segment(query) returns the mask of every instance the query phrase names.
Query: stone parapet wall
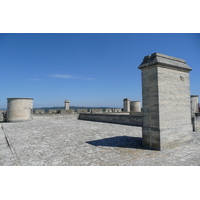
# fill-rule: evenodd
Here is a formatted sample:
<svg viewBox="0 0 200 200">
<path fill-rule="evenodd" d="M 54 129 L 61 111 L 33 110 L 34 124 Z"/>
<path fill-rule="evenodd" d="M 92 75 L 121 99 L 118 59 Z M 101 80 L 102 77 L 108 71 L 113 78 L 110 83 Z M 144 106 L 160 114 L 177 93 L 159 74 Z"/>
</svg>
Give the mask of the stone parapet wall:
<svg viewBox="0 0 200 200">
<path fill-rule="evenodd" d="M 143 117 L 141 116 L 128 115 L 124 115 L 118 114 L 119 115 L 113 114 L 96 114 L 84 113 L 80 113 L 78 119 L 80 120 L 84 120 L 100 122 L 112 123 L 119 124 L 127 125 L 138 126 L 142 126 L 143 124 Z"/>
<path fill-rule="evenodd" d="M 33 110 L 33 113 L 36 114 L 44 114 L 45 112 L 45 110 L 43 109 L 37 109 Z"/>
<path fill-rule="evenodd" d="M 77 114 L 62 115 L 55 115 L 57 114 L 53 115 L 50 115 L 46 114 L 48 115 L 42 114 L 44 115 L 33 115 L 33 119 L 36 120 L 41 120 L 45 119 L 46 121 L 46 119 L 50 120 L 54 120 L 69 119 L 73 119 L 73 120 L 77 119 L 79 115 Z"/>
<path fill-rule="evenodd" d="M 107 108 L 109 109 L 105 109 L 105 111 L 106 113 L 111 112 L 111 113 L 114 112 L 122 112 L 122 108 Z"/>
<path fill-rule="evenodd" d="M 100 113 L 100 114 L 104 111 L 101 109 L 90 109 L 89 112 L 92 113 Z"/>
<path fill-rule="evenodd" d="M 130 115 L 130 113 L 128 112 L 121 112 L 119 113 L 115 112 L 105 112 L 102 114 L 109 115 Z"/>
<path fill-rule="evenodd" d="M 77 113 L 87 113 L 89 111 L 86 109 L 77 109 Z"/>
</svg>

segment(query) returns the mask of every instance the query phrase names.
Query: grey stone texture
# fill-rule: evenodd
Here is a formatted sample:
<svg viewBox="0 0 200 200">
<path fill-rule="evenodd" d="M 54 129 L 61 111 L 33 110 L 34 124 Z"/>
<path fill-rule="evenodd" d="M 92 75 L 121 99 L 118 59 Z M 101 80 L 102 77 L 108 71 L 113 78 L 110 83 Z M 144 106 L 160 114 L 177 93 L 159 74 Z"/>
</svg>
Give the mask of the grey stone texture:
<svg viewBox="0 0 200 200">
<path fill-rule="evenodd" d="M 32 119 L 33 105 L 33 98 L 7 98 L 7 121 L 10 122 L 15 122 L 28 121 Z"/>
<path fill-rule="evenodd" d="M 111 108 L 107 109 L 105 109 L 106 114 L 108 112 L 113 112 L 113 109 Z"/>
<path fill-rule="evenodd" d="M 44 114 L 45 112 L 45 110 L 43 109 L 35 109 L 33 113 L 36 114 Z"/>
<path fill-rule="evenodd" d="M 65 110 L 69 110 L 70 105 L 70 101 L 69 100 L 65 100 L 64 103 Z"/>
<path fill-rule="evenodd" d="M 139 69 L 141 69 L 155 65 L 159 64 L 161 66 L 174 69 L 175 67 L 177 70 L 186 71 L 191 71 L 192 69 L 187 65 L 185 60 L 181 59 L 166 55 L 158 53 L 154 53 L 150 55 L 144 57 L 143 62 L 140 64 Z"/>
<path fill-rule="evenodd" d="M 78 119 L 82 120 L 86 120 L 100 122 L 113 123 L 127 125 L 138 126 L 142 126 L 143 124 L 143 119 L 142 115 L 135 115 L 137 116 L 132 115 L 110 114 L 96 114 L 84 113 L 80 113 Z"/>
<path fill-rule="evenodd" d="M 10 150 L 6 142 L 3 130 L 0 127 L 0 166 L 15 166 L 19 165 L 24 166 L 192 166 L 190 165 L 200 166 L 200 132 L 193 133 L 193 140 L 180 146 L 170 148 L 163 151 L 158 151 L 146 149 L 142 145 L 142 128 L 138 127 L 114 124 L 77 120 L 78 115 L 34 115 L 32 121 L 17 123 L 1 123 L 12 147 Z"/>
<path fill-rule="evenodd" d="M 130 112 L 130 99 L 126 98 L 123 100 L 123 111 L 126 112 Z"/>
<path fill-rule="evenodd" d="M 137 112 L 141 112 L 141 102 L 139 101 L 130 101 L 130 112 L 133 113 Z"/>
<path fill-rule="evenodd" d="M 92 113 L 103 113 L 103 110 L 101 109 L 90 109 L 89 112 Z"/>
<path fill-rule="evenodd" d="M 122 109 L 120 108 L 113 108 L 113 112 L 122 112 Z"/>
<path fill-rule="evenodd" d="M 86 109 L 77 109 L 77 113 L 79 114 L 80 113 L 87 113 L 89 111 Z"/>
<path fill-rule="evenodd" d="M 46 112 L 49 114 L 58 114 L 59 110 L 57 109 L 50 109 Z"/>
<path fill-rule="evenodd" d="M 64 110 L 66 109 L 62 109 L 57 112 L 60 114 L 73 114 L 74 112 L 74 110 L 72 109 Z"/>
<path fill-rule="evenodd" d="M 106 114 L 108 112 L 122 112 L 122 109 L 120 108 L 108 108 L 110 109 L 105 109 Z"/>
<path fill-rule="evenodd" d="M 157 53 L 145 57 L 139 68 L 142 72 L 142 87 L 143 109 L 143 145 L 149 148 L 160 150 L 174 146 L 191 140 L 192 136 L 191 114 L 190 107 L 190 91 L 189 72 L 191 69 L 184 60 L 161 54 Z"/>
</svg>

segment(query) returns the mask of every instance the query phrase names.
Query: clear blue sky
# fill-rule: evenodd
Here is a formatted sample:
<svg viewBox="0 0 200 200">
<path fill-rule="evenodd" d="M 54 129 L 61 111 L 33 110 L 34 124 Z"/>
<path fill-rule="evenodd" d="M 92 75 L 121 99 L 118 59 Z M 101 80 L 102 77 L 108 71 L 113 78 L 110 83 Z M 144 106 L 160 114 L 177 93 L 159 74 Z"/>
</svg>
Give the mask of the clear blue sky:
<svg viewBox="0 0 200 200">
<path fill-rule="evenodd" d="M 190 73 L 191 83 L 191 94 L 200 95 L 200 69 L 199 65 L 200 51 L 200 34 L 181 34 L 175 33 L 169 34 L 157 33 L 147 34 L 133 33 L 121 34 L 114 33 L 106 34 L 100 33 L 88 34 L 84 33 L 70 34 L 71 33 L 55 34 L 46 33 L 44 34 L 13 34 L 15 33 L 5 34 L 0 34 L 0 56 L 1 76 L 0 83 L 1 87 L 0 104 L 0 108 L 7 108 L 7 98 L 16 97 L 21 97 L 34 98 L 34 107 L 57 106 L 64 106 L 64 100 L 68 99 L 71 106 L 100 106 L 123 107 L 123 98 L 129 98 L 133 101 L 142 100 L 141 77 L 141 72 L 138 67 L 142 61 L 144 56 L 157 52 L 165 54 L 186 60 L 187 64 L 193 69 Z"/>
</svg>

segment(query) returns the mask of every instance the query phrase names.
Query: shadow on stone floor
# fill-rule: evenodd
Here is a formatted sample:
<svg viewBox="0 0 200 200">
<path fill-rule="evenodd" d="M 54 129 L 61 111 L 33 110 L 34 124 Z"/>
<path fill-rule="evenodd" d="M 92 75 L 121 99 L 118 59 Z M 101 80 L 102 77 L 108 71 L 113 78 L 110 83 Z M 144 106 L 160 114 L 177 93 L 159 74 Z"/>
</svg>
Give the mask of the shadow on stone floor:
<svg viewBox="0 0 200 200">
<path fill-rule="evenodd" d="M 143 149 L 148 150 L 150 149 L 145 148 L 142 144 L 142 138 L 140 137 L 121 136 L 115 136 L 117 137 L 106 138 L 98 140 L 90 141 L 85 142 L 87 143 L 96 146 L 104 146 L 115 147 L 130 148 Z"/>
</svg>

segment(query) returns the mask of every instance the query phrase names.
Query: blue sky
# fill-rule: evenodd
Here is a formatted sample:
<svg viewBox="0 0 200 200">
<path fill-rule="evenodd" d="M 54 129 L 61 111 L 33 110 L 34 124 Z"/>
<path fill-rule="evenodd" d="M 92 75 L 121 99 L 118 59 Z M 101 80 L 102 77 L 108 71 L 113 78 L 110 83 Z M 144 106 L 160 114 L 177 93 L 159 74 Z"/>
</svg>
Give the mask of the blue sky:
<svg viewBox="0 0 200 200">
<path fill-rule="evenodd" d="M 2 33 L 0 36 L 0 57 L 1 75 L 0 84 L 2 89 L 0 99 L 0 108 L 6 108 L 7 104 L 7 98 L 16 97 L 21 97 L 34 98 L 34 107 L 57 106 L 64 106 L 64 100 L 68 99 L 71 106 L 100 106 L 123 107 L 123 98 L 129 98 L 133 101 L 142 100 L 141 77 L 141 72 L 138 67 L 142 61 L 144 56 L 157 52 L 172 56 L 186 60 L 187 64 L 193 69 L 190 73 L 191 83 L 191 94 L 200 95 L 200 81 L 199 77 L 200 71 L 199 65 L 200 49 L 200 34 L 172 33 L 143 33 L 128 33 L 124 34 L 120 33 L 95 33 L 91 34 L 83 33 L 60 33 L 29 34 L 13 33 L 7 34 Z"/>
</svg>

